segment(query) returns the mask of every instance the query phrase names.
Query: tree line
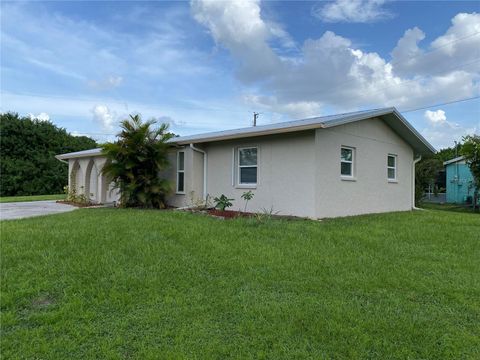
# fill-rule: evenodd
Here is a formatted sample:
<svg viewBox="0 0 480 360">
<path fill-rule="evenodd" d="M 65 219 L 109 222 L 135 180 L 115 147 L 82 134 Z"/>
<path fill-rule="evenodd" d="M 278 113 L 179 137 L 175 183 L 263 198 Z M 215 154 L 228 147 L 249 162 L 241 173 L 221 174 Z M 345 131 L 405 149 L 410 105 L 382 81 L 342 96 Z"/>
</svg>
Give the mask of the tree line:
<svg viewBox="0 0 480 360">
<path fill-rule="evenodd" d="M 56 126 L 48 121 L 41 121 L 18 115 L 17 113 L 5 113 L 0 115 L 0 196 L 40 195 L 61 193 L 68 180 L 68 165 L 56 159 L 54 155 L 89 149 L 97 146 L 96 141 L 86 136 L 73 136 L 64 129 Z"/>
</svg>

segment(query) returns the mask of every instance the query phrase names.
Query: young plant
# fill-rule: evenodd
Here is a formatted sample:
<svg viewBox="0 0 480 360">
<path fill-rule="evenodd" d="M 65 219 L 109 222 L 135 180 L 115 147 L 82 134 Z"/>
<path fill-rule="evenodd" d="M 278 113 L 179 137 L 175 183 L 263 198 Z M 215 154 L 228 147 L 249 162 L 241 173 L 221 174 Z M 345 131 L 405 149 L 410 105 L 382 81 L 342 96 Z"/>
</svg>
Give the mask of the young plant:
<svg viewBox="0 0 480 360">
<path fill-rule="evenodd" d="M 233 204 L 230 202 L 234 200 L 235 199 L 231 199 L 227 198 L 223 193 L 220 197 L 215 197 L 214 200 L 215 204 L 215 208 L 217 208 L 222 211 L 225 211 L 225 209 L 232 206 Z"/>
<path fill-rule="evenodd" d="M 261 212 L 255 214 L 255 216 L 256 220 L 260 223 L 265 223 L 271 221 L 274 217 L 275 216 L 279 214 L 279 211 L 274 211 L 273 206 L 269 209 L 265 208 L 262 208 Z"/>
<path fill-rule="evenodd" d="M 250 190 L 251 191 L 245 192 L 241 195 L 241 198 L 245 200 L 245 203 L 244 212 L 246 212 L 247 206 L 249 201 L 254 197 L 254 193 Z"/>
</svg>

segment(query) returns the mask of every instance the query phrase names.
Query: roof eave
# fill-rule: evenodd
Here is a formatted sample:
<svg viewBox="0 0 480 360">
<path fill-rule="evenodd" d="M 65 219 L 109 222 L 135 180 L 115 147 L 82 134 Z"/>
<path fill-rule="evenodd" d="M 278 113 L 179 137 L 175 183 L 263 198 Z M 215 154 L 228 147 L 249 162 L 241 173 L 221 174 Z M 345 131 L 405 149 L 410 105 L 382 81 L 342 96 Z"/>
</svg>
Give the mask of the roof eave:
<svg viewBox="0 0 480 360">
<path fill-rule="evenodd" d="M 423 155 L 424 154 L 431 154 L 429 153 L 435 154 L 437 151 L 417 130 L 406 120 L 396 108 L 393 108 L 393 112 L 402 122 L 417 138 L 425 147 L 429 151 L 425 152 L 420 151 L 419 153 Z"/>
<path fill-rule="evenodd" d="M 84 151 L 68 153 L 57 155 L 55 155 L 55 158 L 59 160 L 66 160 L 74 158 L 79 158 L 97 156 L 102 155 L 102 149 L 92 149 L 92 151 L 88 153 L 85 153 Z"/>
<path fill-rule="evenodd" d="M 216 136 L 208 137 L 187 139 L 178 141 L 175 141 L 174 137 L 171 142 L 180 145 L 192 144 L 212 142 L 217 141 L 224 141 L 252 137 L 280 134 L 294 132 L 302 131 L 311 130 L 325 127 L 321 122 L 316 124 L 311 124 L 279 129 L 272 129 L 260 131 L 255 131 L 244 133 L 233 134 Z"/>
<path fill-rule="evenodd" d="M 464 156 L 460 156 L 446 161 L 444 162 L 443 163 L 444 166 L 447 165 L 461 161 L 465 159 L 465 157 Z"/>
</svg>

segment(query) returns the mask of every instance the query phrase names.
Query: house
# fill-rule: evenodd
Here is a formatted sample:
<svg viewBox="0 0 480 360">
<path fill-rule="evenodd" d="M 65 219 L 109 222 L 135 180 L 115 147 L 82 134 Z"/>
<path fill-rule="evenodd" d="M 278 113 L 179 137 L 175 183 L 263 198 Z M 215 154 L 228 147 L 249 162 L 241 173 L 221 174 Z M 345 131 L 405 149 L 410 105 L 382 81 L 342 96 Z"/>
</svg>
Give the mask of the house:
<svg viewBox="0 0 480 360">
<path fill-rule="evenodd" d="M 395 108 L 384 108 L 266 125 L 173 138 L 170 151 L 171 167 L 164 175 L 175 184 L 175 191 L 168 198 L 169 205 L 180 207 L 189 206 L 208 196 L 218 196 L 222 194 L 234 199 L 233 209 L 243 208 L 242 192 L 252 190 L 255 196 L 249 203 L 249 210 L 258 212 L 272 209 L 280 214 L 314 218 L 320 218 L 395 211 L 411 210 L 414 206 L 414 167 L 422 155 L 434 153 L 434 149 L 407 121 Z M 118 193 L 110 192 L 111 186 L 100 171 L 106 160 L 99 148 L 85 151 L 60 155 L 56 158 L 69 163 L 69 186 L 89 195 L 95 202 L 103 202 L 118 200 Z"/>
<path fill-rule="evenodd" d="M 474 179 L 469 167 L 463 156 L 460 156 L 442 163 L 446 169 L 446 203 L 456 203 L 458 204 L 471 203 L 474 191 Z"/>
</svg>

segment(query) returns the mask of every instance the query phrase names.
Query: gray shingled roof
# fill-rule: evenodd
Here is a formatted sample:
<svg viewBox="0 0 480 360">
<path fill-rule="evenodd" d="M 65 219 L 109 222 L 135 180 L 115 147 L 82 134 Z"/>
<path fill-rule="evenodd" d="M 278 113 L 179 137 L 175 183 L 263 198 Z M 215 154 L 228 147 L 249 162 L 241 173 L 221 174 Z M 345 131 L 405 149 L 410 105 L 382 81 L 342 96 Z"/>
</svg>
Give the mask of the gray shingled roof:
<svg viewBox="0 0 480 360">
<path fill-rule="evenodd" d="M 341 125 L 376 117 L 382 119 L 400 136 L 405 139 L 406 142 L 410 144 L 417 154 L 428 154 L 436 151 L 421 134 L 420 135 L 406 119 L 393 107 L 377 109 L 353 112 L 305 119 L 236 129 L 172 138 L 170 142 L 177 145 L 184 145 L 192 143 L 202 143 L 216 141 L 221 141 L 249 137 L 262 136 L 283 133 L 307 130 L 321 128 L 328 128 Z M 89 150 L 66 154 L 58 155 L 58 159 L 93 156 L 101 154 L 101 149 L 92 149 Z"/>
</svg>

